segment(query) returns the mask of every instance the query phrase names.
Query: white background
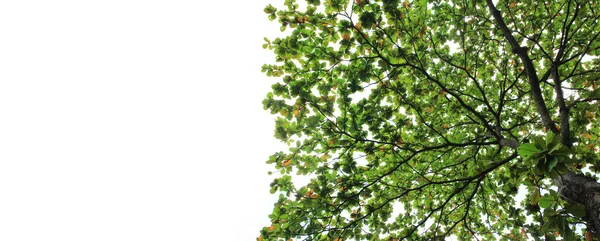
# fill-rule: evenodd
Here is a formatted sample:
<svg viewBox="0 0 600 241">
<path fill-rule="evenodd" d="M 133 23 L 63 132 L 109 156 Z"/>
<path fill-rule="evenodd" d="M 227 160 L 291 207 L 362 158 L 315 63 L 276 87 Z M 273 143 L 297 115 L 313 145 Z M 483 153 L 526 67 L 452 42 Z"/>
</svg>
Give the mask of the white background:
<svg viewBox="0 0 600 241">
<path fill-rule="evenodd" d="M 263 38 L 279 35 L 279 25 L 268 20 L 262 9 L 270 2 L 280 5 L 276 0 L 228 1 L 142 0 L 64 1 L 40 1 L 14 0 L 0 2 L 0 240 L 86 240 L 254 240 L 263 226 L 267 226 L 274 199 L 269 193 L 268 156 L 283 147 L 273 136 L 273 117 L 262 109 L 262 100 L 276 79 L 265 77 L 260 71 L 261 64 L 273 61 L 272 53 L 261 48 Z"/>
</svg>

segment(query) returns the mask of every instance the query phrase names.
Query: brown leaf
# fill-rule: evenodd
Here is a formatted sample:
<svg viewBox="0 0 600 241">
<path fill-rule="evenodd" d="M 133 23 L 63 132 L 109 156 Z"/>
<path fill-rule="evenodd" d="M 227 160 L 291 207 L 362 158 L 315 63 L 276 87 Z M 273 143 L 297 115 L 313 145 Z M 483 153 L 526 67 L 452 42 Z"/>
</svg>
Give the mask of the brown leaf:
<svg viewBox="0 0 600 241">
<path fill-rule="evenodd" d="M 396 140 L 396 145 L 402 147 L 404 143 L 401 137 Z"/>
<path fill-rule="evenodd" d="M 345 33 L 343 34 L 342 35 L 342 39 L 346 40 L 350 40 L 350 34 L 349 33 Z"/>
<path fill-rule="evenodd" d="M 590 231 L 586 231 L 585 233 L 585 237 L 586 241 L 592 241 L 593 239 L 593 235 Z"/>
</svg>

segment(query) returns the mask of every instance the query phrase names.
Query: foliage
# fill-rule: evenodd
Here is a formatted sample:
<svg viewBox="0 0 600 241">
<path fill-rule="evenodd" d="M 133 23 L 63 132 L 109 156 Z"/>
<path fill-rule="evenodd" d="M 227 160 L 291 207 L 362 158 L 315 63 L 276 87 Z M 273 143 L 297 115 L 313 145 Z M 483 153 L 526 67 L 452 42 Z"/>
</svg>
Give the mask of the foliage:
<svg viewBox="0 0 600 241">
<path fill-rule="evenodd" d="M 596 151 L 600 130 L 597 119 L 600 90 L 596 86 L 600 79 L 598 55 L 600 51 L 600 9 L 595 1 L 580 0 L 544 1 L 439 0 L 435 1 L 363 0 L 308 0 L 300 6 L 293 0 L 286 0 L 282 9 L 269 5 L 264 10 L 270 20 L 277 20 L 286 37 L 265 40 L 263 47 L 276 53 L 276 63 L 263 65 L 262 72 L 279 79 L 263 102 L 265 108 L 277 115 L 275 137 L 291 145 L 289 150 L 276 153 L 267 160 L 278 170 L 270 192 L 280 194 L 270 217 L 272 223 L 261 231 L 260 240 L 429 240 L 455 237 L 461 240 L 481 239 L 486 240 L 566 239 L 571 240 L 584 236 L 576 227 L 585 213 L 582 206 L 562 201 L 551 179 L 567 172 L 581 172 L 582 167 L 600 168 L 600 160 Z M 310 177 L 309 184 L 297 187 L 291 178 L 298 175 Z"/>
</svg>

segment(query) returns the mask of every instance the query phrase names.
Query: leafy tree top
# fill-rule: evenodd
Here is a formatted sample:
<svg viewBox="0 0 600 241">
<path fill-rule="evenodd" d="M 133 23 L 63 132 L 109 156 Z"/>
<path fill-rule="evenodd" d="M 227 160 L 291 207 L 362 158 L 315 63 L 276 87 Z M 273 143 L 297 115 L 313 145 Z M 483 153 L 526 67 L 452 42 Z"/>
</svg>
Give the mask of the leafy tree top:
<svg viewBox="0 0 600 241">
<path fill-rule="evenodd" d="M 553 239 L 555 231 L 565 239 L 575 239 L 584 233 L 574 232 L 576 223 L 592 222 L 582 216 L 582 206 L 568 202 L 556 190 L 554 180 L 568 173 L 580 173 L 583 166 L 600 169 L 600 161 L 596 151 L 600 130 L 597 119 L 600 90 L 596 86 L 600 78 L 598 56 L 600 52 L 600 8 L 597 1 L 579 0 L 547 1 L 440 0 L 436 1 L 360 0 L 309 0 L 301 7 L 293 0 L 285 0 L 283 10 L 270 5 L 264 9 L 270 20 L 277 20 L 287 37 L 266 40 L 264 47 L 276 53 L 276 63 L 264 65 L 262 71 L 279 80 L 263 102 L 265 108 L 277 115 L 275 137 L 290 144 L 289 150 L 276 153 L 268 159 L 279 172 L 271 185 L 271 192 L 280 194 L 271 216 L 272 223 L 262 230 L 259 240 L 286 240 L 294 238 L 310 240 L 409 240 L 442 239 L 452 236 L 464 240 L 525 240 L 529 237 Z M 291 178 L 295 175 L 308 175 L 311 179 L 308 185 L 296 187 Z M 519 187 L 526 187 L 525 199 L 517 204 L 516 197 Z"/>
</svg>

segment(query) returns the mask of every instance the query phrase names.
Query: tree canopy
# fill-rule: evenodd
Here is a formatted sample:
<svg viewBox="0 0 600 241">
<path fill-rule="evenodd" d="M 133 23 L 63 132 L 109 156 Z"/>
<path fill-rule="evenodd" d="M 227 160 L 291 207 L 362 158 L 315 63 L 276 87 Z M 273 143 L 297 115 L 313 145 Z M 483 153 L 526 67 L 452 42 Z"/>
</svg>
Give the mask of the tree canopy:
<svg viewBox="0 0 600 241">
<path fill-rule="evenodd" d="M 280 194 L 267 225 L 260 231 L 259 240 L 442 240 L 446 239 L 471 240 L 590 240 L 600 238 L 600 185 L 596 180 L 596 171 L 600 171 L 600 160 L 597 149 L 600 138 L 599 112 L 600 50 L 600 8 L 596 0 L 563 0 L 559 1 L 507 0 L 308 0 L 299 4 L 294 0 L 285 0 L 280 9 L 270 5 L 263 10 L 271 21 L 277 21 L 285 37 L 267 39 L 263 47 L 276 53 L 276 62 L 264 65 L 262 71 L 278 79 L 263 102 L 264 108 L 277 115 L 275 137 L 287 143 L 290 148 L 273 154 L 267 162 L 276 168 L 270 192 Z M 307 185 L 296 185 L 294 178 L 305 175 L 310 180 Z"/>
</svg>

